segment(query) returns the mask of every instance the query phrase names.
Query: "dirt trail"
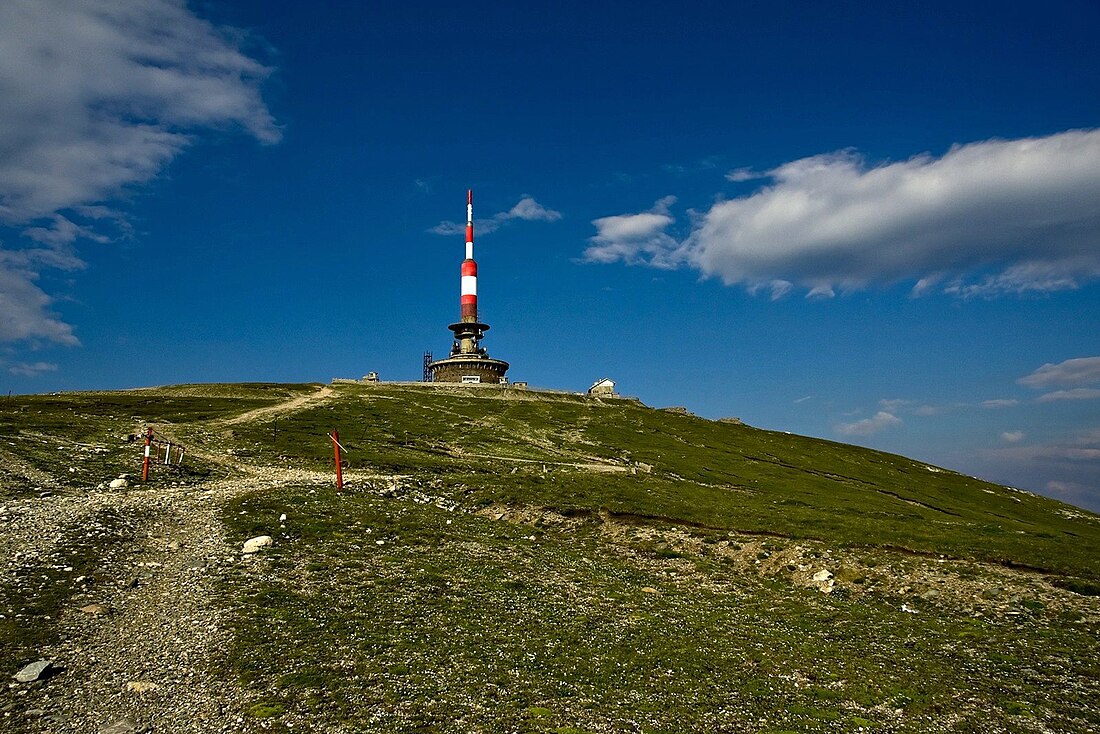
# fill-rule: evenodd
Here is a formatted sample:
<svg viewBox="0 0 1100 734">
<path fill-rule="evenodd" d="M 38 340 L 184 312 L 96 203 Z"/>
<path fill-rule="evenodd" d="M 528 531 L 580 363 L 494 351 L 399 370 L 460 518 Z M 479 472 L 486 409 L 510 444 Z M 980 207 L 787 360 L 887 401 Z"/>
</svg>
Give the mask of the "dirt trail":
<svg viewBox="0 0 1100 734">
<path fill-rule="evenodd" d="M 572 462 L 552 461 L 541 459 L 531 459 L 494 454 L 486 454 L 461 452 L 460 456 L 464 457 L 492 459 L 506 462 L 536 464 L 545 466 L 566 467 L 582 469 L 600 473 L 629 473 L 634 467 L 619 464 L 596 462 Z"/>
<path fill-rule="evenodd" d="M 63 672 L 46 681 L 0 690 L 0 731 L 61 732 L 236 732 L 253 727 L 241 718 L 243 701 L 239 685 L 224 673 L 232 632 L 222 625 L 224 615 L 217 586 L 220 575 L 245 562 L 235 541 L 229 546 L 219 515 L 226 503 L 254 490 L 289 484 L 331 483 L 331 473 L 238 464 L 213 449 L 190 443 L 188 452 L 212 460 L 229 471 L 231 477 L 211 480 L 196 486 L 135 488 L 12 500 L 3 504 L 3 546 L 9 559 L 19 550 L 19 562 L 0 563 L 0 584 L 20 584 L 22 567 L 44 566 L 65 555 L 65 543 L 98 531 L 100 512 L 123 518 L 134 539 L 105 554 L 92 580 L 73 584 L 74 595 L 56 620 L 61 640 L 38 650 L 39 657 L 52 660 Z M 292 412 L 328 398 L 334 392 L 326 386 L 310 394 L 237 416 L 220 424 L 233 425 Z M 271 518 L 271 534 L 278 532 L 278 516 Z"/>
<path fill-rule="evenodd" d="M 294 398 L 275 405 L 260 408 L 226 419 L 216 421 L 215 425 L 225 426 L 236 425 L 263 419 L 274 418 L 281 415 L 300 411 L 314 403 L 323 402 L 333 396 L 334 390 L 331 385 L 324 385 L 312 393 Z"/>
</svg>

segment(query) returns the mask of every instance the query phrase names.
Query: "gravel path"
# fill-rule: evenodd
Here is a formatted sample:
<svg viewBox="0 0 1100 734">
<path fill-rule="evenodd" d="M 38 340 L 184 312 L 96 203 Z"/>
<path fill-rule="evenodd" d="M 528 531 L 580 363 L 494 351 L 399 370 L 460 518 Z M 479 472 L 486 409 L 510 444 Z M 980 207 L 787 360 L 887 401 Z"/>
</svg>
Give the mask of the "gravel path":
<svg viewBox="0 0 1100 734">
<path fill-rule="evenodd" d="M 0 504 L 0 585 L 18 589 L 28 583 L 28 570 L 56 572 L 71 594 L 56 621 L 61 641 L 38 649 L 39 657 L 53 661 L 56 674 L 32 683 L 5 682 L 0 693 L 0 731 L 115 734 L 134 732 L 234 732 L 249 728 L 241 717 L 243 698 L 225 663 L 231 640 L 216 584 L 226 568 L 243 562 L 239 546 L 228 544 L 219 515 L 224 504 L 248 492 L 287 483 L 331 482 L 330 474 L 291 469 L 249 467 L 194 445 L 195 454 L 214 461 L 233 473 L 231 478 L 213 480 L 197 486 L 134 488 L 11 500 Z M 328 386 L 307 395 L 238 416 L 221 425 L 236 424 L 299 410 L 330 395 Z M 94 573 L 74 578 L 64 559 L 81 558 L 86 546 L 102 554 Z M 15 663 L 3 660 L 4 671 Z"/>
<path fill-rule="evenodd" d="M 249 491 L 281 484 L 332 481 L 326 473 L 266 468 L 249 470 L 249 477 L 214 481 L 198 487 L 94 492 L 81 496 L 39 498 L 8 502 L 3 511 L 2 557 L 16 559 L 0 569 L 0 583 L 18 582 L 12 571 L 28 564 L 46 566 L 65 552 L 61 545 L 75 533 L 95 533 L 101 526 L 96 514 L 106 510 L 125 524 L 134 539 L 110 551 L 94 576 L 113 580 L 82 586 L 58 620 L 62 640 L 39 653 L 62 668 L 61 674 L 33 684 L 10 684 L 8 692 L 19 702 L 14 710 L 0 714 L 0 730 L 36 732 L 234 732 L 246 726 L 240 717 L 243 699 L 235 682 L 226 677 L 225 657 L 230 641 L 216 587 L 219 575 L 228 567 L 242 562 L 238 546 L 228 544 L 218 515 L 223 504 Z"/>
<path fill-rule="evenodd" d="M 221 502 L 251 488 L 249 482 L 222 481 L 199 489 L 141 490 L 126 493 L 94 493 L 86 497 L 30 500 L 6 534 L 8 541 L 24 545 L 24 551 L 48 560 L 65 534 L 79 527 L 94 528 L 95 511 L 108 508 L 134 522 L 134 544 L 110 558 L 96 576 L 116 579 L 115 583 L 99 583 L 79 595 L 58 621 L 63 641 L 40 654 L 64 669 L 62 674 L 36 685 L 19 687 L 24 696 L 20 707 L 29 713 L 28 732 L 98 732 L 121 722 L 113 731 L 234 731 L 239 708 L 236 687 L 218 676 L 219 661 L 230 639 L 222 626 L 213 586 L 220 566 L 235 560 L 227 551 L 216 509 Z M 89 613 L 80 606 L 96 605 Z"/>
</svg>

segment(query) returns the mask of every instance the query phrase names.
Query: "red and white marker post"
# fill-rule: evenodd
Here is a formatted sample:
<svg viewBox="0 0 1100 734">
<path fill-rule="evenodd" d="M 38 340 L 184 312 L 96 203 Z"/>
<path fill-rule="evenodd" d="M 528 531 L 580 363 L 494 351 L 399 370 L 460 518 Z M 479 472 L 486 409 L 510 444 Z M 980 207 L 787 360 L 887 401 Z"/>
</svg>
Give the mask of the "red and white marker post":
<svg viewBox="0 0 1100 734">
<path fill-rule="evenodd" d="M 146 483 L 148 479 L 151 451 L 151 445 L 153 437 L 153 432 L 151 427 L 147 427 L 144 448 L 144 456 L 142 474 L 142 481 Z"/>
<path fill-rule="evenodd" d="M 333 443 L 334 451 L 336 478 L 336 489 L 343 489 L 341 457 L 341 450 L 342 446 L 339 442 L 339 437 L 338 432 L 335 428 L 329 436 Z"/>
</svg>

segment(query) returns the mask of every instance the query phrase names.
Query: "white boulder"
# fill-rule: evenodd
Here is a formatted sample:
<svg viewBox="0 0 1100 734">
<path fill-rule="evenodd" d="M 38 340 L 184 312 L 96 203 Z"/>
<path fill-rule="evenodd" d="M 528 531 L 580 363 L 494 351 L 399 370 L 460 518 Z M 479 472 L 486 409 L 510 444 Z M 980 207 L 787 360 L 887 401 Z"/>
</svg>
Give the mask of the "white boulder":
<svg viewBox="0 0 1100 734">
<path fill-rule="evenodd" d="M 242 549 L 242 554 L 253 554 L 258 552 L 263 548 L 273 544 L 273 540 L 271 536 L 263 535 L 265 536 L 258 536 L 250 539 L 245 542 Z"/>
</svg>

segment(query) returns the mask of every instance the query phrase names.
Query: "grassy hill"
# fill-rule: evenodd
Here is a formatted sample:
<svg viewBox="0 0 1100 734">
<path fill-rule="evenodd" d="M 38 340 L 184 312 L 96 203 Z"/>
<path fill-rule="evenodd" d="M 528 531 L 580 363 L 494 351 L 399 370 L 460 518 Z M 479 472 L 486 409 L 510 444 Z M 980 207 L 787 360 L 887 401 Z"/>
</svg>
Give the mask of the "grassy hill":
<svg viewBox="0 0 1100 734">
<path fill-rule="evenodd" d="M 645 407 L 634 401 L 524 391 L 388 385 L 254 385 L 201 386 L 11 398 L 0 413 L 0 504 L 81 495 L 123 472 L 138 474 L 140 448 L 124 439 L 151 422 L 158 434 L 188 446 L 185 469 L 157 467 L 150 486 L 197 492 L 221 482 L 245 482 L 216 507 L 230 557 L 249 536 L 272 535 L 276 542 L 260 556 L 217 565 L 218 601 L 234 640 L 210 673 L 236 681 L 246 696 L 241 727 L 262 730 L 603 732 L 608 731 L 1084 731 L 1099 725 L 1100 516 L 1055 501 L 881 452 Z M 35 590 L 11 582 L 0 589 L 9 612 L 0 629 L 0 652 L 26 660 L 61 634 L 49 620 L 76 602 L 61 573 Z M 117 522 L 101 541 L 80 546 L 67 574 L 104 564 L 134 536 L 131 520 Z M 330 482 L 333 427 L 346 450 L 348 488 L 338 493 Z"/>
</svg>

